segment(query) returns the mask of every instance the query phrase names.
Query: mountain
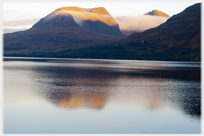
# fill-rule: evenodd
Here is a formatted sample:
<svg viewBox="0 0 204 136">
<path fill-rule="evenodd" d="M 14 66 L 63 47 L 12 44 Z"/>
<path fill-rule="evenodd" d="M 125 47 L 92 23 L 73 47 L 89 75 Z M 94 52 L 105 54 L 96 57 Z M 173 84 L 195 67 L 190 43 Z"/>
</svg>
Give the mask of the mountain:
<svg viewBox="0 0 204 136">
<path fill-rule="evenodd" d="M 157 16 L 166 17 L 171 17 L 169 15 L 161 11 L 157 10 L 154 10 L 150 11 L 144 14 L 147 15 Z"/>
<path fill-rule="evenodd" d="M 124 38 L 124 35 L 120 32 L 119 27 L 117 23 L 110 14 L 104 7 L 100 7 L 89 9 L 80 8 L 76 7 L 66 7 L 56 10 L 61 14 L 65 14 L 69 13 L 73 16 L 75 20 L 81 27 L 93 32 L 97 32 L 99 33 L 106 34 L 117 37 L 121 37 Z"/>
<path fill-rule="evenodd" d="M 140 33 L 136 33 L 129 36 L 123 39 L 111 42 L 107 42 L 84 47 L 84 48 L 72 50 L 72 49 L 60 51 L 43 53 L 36 52 L 19 54 L 12 53 L 3 55 L 8 56 L 22 56 L 27 57 L 25 56 L 36 57 L 53 57 L 82 58 L 88 58 L 111 59 L 125 59 L 148 60 L 157 60 L 180 61 L 201 61 L 201 38 L 200 40 L 201 32 L 201 3 L 197 3 L 187 8 L 180 13 L 169 18 L 166 22 L 155 28 L 150 29 Z"/>
<path fill-rule="evenodd" d="M 31 28 L 27 30 L 13 33 L 4 34 L 4 55 L 15 54 L 26 54 L 35 52 L 42 53 L 53 52 L 70 49 L 77 49 L 99 43 L 117 40 L 125 37 L 119 29 L 119 26 L 105 8 L 100 8 L 86 9 L 75 7 L 64 7 L 56 10 L 51 13 L 45 17 L 41 19 Z"/>
<path fill-rule="evenodd" d="M 201 4 L 197 3 L 187 8 L 180 13 L 169 18 L 166 22 L 155 28 L 147 30 L 141 33 L 136 33 L 129 36 L 123 39 L 117 41 L 104 43 L 102 44 L 97 44 L 91 47 L 77 50 L 71 50 L 63 51 L 52 54 L 46 54 L 49 58 L 50 56 L 59 57 L 74 57 L 89 58 L 112 59 L 126 59 L 149 60 L 154 60 L 189 61 L 201 61 L 200 55 L 201 51 L 201 38 L 200 40 L 201 32 Z M 31 56 L 35 56 L 34 54 L 30 54 Z"/>
</svg>

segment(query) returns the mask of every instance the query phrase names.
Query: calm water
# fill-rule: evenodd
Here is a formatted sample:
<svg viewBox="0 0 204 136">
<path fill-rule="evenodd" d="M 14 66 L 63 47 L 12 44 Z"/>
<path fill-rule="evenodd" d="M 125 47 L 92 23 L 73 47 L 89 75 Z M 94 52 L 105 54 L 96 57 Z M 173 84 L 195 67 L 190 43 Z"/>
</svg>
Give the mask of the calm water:
<svg viewBox="0 0 204 136">
<path fill-rule="evenodd" d="M 168 134 L 183 133 L 201 133 L 201 72 L 201 63 L 195 63 L 156 61 L 135 61 L 113 60 L 92 60 L 70 59 L 40 59 L 4 58 L 4 75 L 3 79 L 4 83 L 4 89 L 3 98 L 4 98 L 3 127 L 4 133 L 137 133 L 164 133 Z"/>
</svg>

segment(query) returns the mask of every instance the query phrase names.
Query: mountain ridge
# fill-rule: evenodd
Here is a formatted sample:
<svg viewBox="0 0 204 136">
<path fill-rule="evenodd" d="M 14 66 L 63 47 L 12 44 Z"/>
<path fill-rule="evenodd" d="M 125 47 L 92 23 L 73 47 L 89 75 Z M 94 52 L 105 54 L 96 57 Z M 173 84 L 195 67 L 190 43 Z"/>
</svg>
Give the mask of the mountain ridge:
<svg viewBox="0 0 204 136">
<path fill-rule="evenodd" d="M 83 20 L 100 21 L 110 26 L 115 26 L 117 24 L 115 20 L 113 19 L 111 15 L 104 7 L 90 8 L 71 7 L 63 7 L 61 8 L 60 8 L 51 13 L 51 14 L 55 14 L 62 15 L 70 14 L 75 18 Z"/>
</svg>

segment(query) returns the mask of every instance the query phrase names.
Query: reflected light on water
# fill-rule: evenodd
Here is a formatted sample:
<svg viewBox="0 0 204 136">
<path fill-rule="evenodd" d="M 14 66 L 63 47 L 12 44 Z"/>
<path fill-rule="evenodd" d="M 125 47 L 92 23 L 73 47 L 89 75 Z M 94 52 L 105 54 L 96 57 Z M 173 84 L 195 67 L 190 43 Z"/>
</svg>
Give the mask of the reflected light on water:
<svg viewBox="0 0 204 136">
<path fill-rule="evenodd" d="M 98 67 L 98 60 L 95 68 L 95 63 L 91 63 L 92 67 L 87 69 L 87 63 L 82 61 L 79 68 L 75 61 L 73 65 L 61 63 L 61 67 L 51 67 L 47 66 L 41 67 L 36 67 L 32 69 L 35 73 L 39 88 L 38 92 L 57 106 L 67 108 L 77 108 L 84 107 L 98 109 L 103 109 L 106 105 L 114 103 L 116 107 L 121 107 L 120 104 L 128 106 L 139 107 L 153 111 L 156 110 L 161 110 L 170 104 L 175 105 L 172 107 L 178 107 L 185 113 L 192 115 L 200 116 L 199 111 L 200 110 L 196 105 L 200 106 L 200 83 L 196 81 L 199 80 L 198 74 L 197 77 L 191 69 L 183 69 L 184 66 L 180 68 L 181 64 L 176 67 L 166 67 L 164 63 L 155 62 L 147 63 L 146 69 L 141 69 L 138 63 L 131 63 L 130 65 L 122 62 L 122 67 L 128 65 L 126 68 L 116 68 L 110 69 L 110 65 L 116 64 L 120 67 L 119 62 L 109 63 L 105 61 L 105 65 L 100 61 L 101 68 Z M 195 99 L 190 109 L 184 106 L 192 103 L 191 99 Z M 127 70 L 129 66 L 136 66 L 135 69 Z M 142 66 L 143 68 L 147 62 L 142 62 Z M 191 110 L 196 107 L 197 111 Z"/>
<path fill-rule="evenodd" d="M 31 111 L 34 106 L 40 105 L 39 108 L 44 106 L 44 110 L 40 109 L 38 111 L 46 112 L 47 107 L 52 107 L 52 113 L 58 112 L 59 116 L 55 115 L 60 119 L 63 118 L 70 119 L 66 114 L 73 114 L 69 116 L 82 115 L 86 112 L 81 113 L 84 110 L 92 116 L 96 115 L 94 111 L 96 111 L 105 122 L 114 123 L 110 121 L 117 117 L 119 118 L 123 116 L 126 120 L 120 119 L 126 122 L 127 119 L 134 120 L 140 120 L 140 118 L 144 118 L 143 122 L 133 122 L 131 123 L 139 127 L 139 124 L 150 124 L 151 119 L 160 119 L 155 122 L 155 128 L 170 121 L 166 117 L 170 116 L 174 117 L 170 120 L 184 120 L 183 118 L 194 120 L 197 120 L 198 126 L 201 116 L 201 95 L 200 72 L 199 64 L 195 63 L 156 62 L 138 61 L 89 60 L 55 60 L 50 59 L 46 60 L 26 60 L 22 61 L 18 60 L 4 62 L 4 108 L 8 109 L 5 115 L 9 115 L 11 114 L 10 110 L 27 105 Z M 133 126 L 132 132 L 143 132 L 141 131 L 136 131 Z M 181 132 L 175 128 L 174 128 L 175 132 Z M 75 122 L 77 123 L 84 119 L 80 119 Z M 110 113 L 117 113 L 117 115 L 113 115 Z M 93 119 L 89 118 L 89 121 L 94 121 Z M 169 132 L 164 129 L 162 132 Z M 63 121 L 58 124 L 63 125 Z M 118 124 L 113 124 L 113 126 L 118 126 Z M 101 132 L 98 128 L 96 132 Z M 27 112 L 26 107 L 23 111 Z M 60 112 L 62 108 L 64 112 Z M 4 121 L 8 122 L 8 118 Z M 117 127 L 118 130 L 123 129 Z M 105 119 L 109 116 L 108 120 Z M 161 122 L 157 124 L 156 122 Z"/>
</svg>

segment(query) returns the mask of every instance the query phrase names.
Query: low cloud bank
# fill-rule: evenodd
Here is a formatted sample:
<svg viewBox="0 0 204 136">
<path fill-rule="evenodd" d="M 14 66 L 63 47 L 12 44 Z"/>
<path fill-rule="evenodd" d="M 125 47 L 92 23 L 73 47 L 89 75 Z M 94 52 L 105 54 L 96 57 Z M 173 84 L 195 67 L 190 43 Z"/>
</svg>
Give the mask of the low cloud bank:
<svg viewBox="0 0 204 136">
<path fill-rule="evenodd" d="M 38 21 L 40 20 L 38 19 L 21 19 L 23 20 L 19 20 L 7 21 L 3 21 L 3 25 L 4 27 L 11 26 L 20 26 L 18 25 L 22 26 L 33 25 L 34 24 Z"/>
<path fill-rule="evenodd" d="M 21 20 L 5 21 L 3 21 L 3 33 L 9 33 L 19 31 L 28 29 L 32 27 L 35 23 L 39 21 L 39 19 L 23 19 Z"/>
<path fill-rule="evenodd" d="M 140 15 L 142 16 L 137 16 L 131 17 L 127 16 L 119 17 L 115 18 L 115 20 L 119 25 L 121 31 L 142 32 L 148 29 L 156 27 L 163 23 L 167 21 L 168 17 L 162 17 L 146 15 Z"/>
<path fill-rule="evenodd" d="M 4 28 L 3 30 L 3 34 L 16 32 L 21 31 L 28 30 L 26 29 L 16 29 L 12 28 L 10 29 Z"/>
</svg>

